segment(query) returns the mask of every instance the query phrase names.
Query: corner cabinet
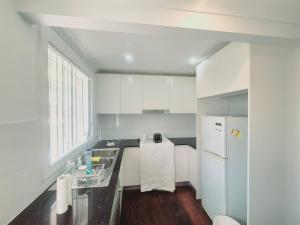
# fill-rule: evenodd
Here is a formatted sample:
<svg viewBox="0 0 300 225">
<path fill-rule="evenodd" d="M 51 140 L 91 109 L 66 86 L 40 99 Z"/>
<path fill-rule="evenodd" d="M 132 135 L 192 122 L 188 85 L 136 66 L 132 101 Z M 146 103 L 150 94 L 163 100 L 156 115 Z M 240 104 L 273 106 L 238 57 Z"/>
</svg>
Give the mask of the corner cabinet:
<svg viewBox="0 0 300 225">
<path fill-rule="evenodd" d="M 197 98 L 209 97 L 210 96 L 234 92 L 249 89 L 250 69 L 250 44 L 240 43 L 230 43 L 222 49 L 212 56 L 200 64 L 196 68 Z"/>
</svg>

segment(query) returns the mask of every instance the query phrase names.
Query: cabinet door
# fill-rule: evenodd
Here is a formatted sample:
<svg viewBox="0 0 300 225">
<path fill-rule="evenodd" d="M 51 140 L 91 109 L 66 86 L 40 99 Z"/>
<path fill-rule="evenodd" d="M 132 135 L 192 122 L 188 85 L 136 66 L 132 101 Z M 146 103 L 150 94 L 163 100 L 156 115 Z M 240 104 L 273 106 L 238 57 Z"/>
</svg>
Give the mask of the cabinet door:
<svg viewBox="0 0 300 225">
<path fill-rule="evenodd" d="M 169 82 L 169 77 L 165 76 L 143 76 L 143 109 L 146 110 L 162 110 L 169 109 L 169 86 L 170 80 Z"/>
<path fill-rule="evenodd" d="M 176 182 L 180 182 L 187 181 L 189 180 L 188 173 L 188 150 L 186 146 L 175 146 L 175 178 Z"/>
<path fill-rule="evenodd" d="M 173 113 L 195 113 L 195 78 L 193 77 L 171 77 L 170 80 L 170 112 Z"/>
<path fill-rule="evenodd" d="M 116 114 L 120 113 L 120 93 L 121 87 L 120 76 L 118 75 L 99 75 L 99 80 L 98 78 L 99 84 L 99 101 L 100 99 L 99 106 L 99 113 L 106 114 Z"/>
<path fill-rule="evenodd" d="M 219 94 L 227 93 L 241 90 L 248 89 L 249 85 L 250 71 L 250 45 L 243 43 L 231 43 L 226 46 L 216 54 L 216 93 Z"/>
<path fill-rule="evenodd" d="M 215 56 L 212 56 L 206 60 L 196 67 L 196 82 L 197 98 L 201 98 L 211 96 L 215 94 L 215 71 L 216 73 L 215 66 Z"/>
<path fill-rule="evenodd" d="M 119 180 L 120 188 L 122 188 L 123 190 L 124 184 L 124 167 L 125 161 L 123 156 L 122 159 L 119 172 Z"/>
<path fill-rule="evenodd" d="M 121 113 L 135 114 L 142 113 L 142 77 L 137 75 L 121 75 Z"/>
<path fill-rule="evenodd" d="M 140 148 L 134 147 L 130 148 L 125 148 L 124 150 L 124 154 L 123 159 L 124 157 L 123 178 L 124 186 L 127 186 L 140 185 Z"/>
<path fill-rule="evenodd" d="M 197 190 L 197 151 L 193 148 L 189 146 L 187 146 L 189 158 L 189 181 L 193 187 Z"/>
</svg>

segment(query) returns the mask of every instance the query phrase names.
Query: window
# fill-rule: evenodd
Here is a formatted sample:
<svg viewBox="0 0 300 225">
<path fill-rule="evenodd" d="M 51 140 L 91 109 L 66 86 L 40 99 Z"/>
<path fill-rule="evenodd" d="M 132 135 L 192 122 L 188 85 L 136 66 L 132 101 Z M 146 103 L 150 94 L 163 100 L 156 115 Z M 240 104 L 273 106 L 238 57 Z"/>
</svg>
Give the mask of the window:
<svg viewBox="0 0 300 225">
<path fill-rule="evenodd" d="M 90 120 L 91 105 L 90 96 L 91 82 L 87 75 L 86 75 L 71 62 L 51 46 L 48 46 L 48 65 L 49 87 L 49 114 L 50 136 L 50 151 L 51 163 L 53 163 L 61 158 L 65 155 L 73 150 L 77 147 L 87 142 Z"/>
</svg>

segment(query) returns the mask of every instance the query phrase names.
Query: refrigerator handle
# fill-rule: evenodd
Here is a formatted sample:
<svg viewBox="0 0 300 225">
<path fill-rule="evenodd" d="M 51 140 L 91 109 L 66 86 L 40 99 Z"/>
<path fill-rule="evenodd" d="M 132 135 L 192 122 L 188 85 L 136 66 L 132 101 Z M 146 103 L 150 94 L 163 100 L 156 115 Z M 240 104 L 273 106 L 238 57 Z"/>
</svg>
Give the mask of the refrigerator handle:
<svg viewBox="0 0 300 225">
<path fill-rule="evenodd" d="M 209 152 L 211 151 L 203 150 L 205 152 L 215 156 L 222 159 L 227 159 L 229 158 L 225 157 L 226 158 L 222 157 L 219 155 L 215 153 Z"/>
</svg>

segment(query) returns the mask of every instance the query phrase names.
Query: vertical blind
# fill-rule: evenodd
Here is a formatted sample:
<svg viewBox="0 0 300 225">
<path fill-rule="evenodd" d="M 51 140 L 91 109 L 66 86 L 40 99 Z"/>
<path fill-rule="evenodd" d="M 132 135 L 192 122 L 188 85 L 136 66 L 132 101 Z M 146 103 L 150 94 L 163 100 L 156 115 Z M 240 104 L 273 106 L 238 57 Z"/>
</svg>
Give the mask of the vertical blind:
<svg viewBox="0 0 300 225">
<path fill-rule="evenodd" d="M 86 75 L 65 57 L 49 45 L 48 48 L 48 70 L 49 82 L 49 115 L 50 137 L 50 151 L 51 163 L 53 163 L 62 157 L 87 141 L 90 121 L 90 100 L 89 102 L 90 94 L 90 80 L 87 75 Z"/>
</svg>

